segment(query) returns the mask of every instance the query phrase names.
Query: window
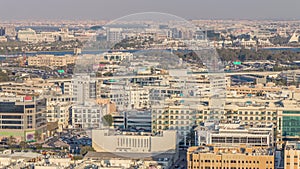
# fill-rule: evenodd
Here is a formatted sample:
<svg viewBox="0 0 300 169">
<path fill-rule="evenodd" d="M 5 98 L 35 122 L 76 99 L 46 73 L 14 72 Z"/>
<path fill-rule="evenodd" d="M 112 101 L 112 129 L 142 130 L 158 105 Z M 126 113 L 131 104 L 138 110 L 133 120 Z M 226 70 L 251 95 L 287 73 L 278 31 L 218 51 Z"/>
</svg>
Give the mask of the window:
<svg viewBox="0 0 300 169">
<path fill-rule="evenodd" d="M 24 106 L 22 105 L 15 105 L 15 103 L 13 102 L 0 102 L 0 114 L 1 112 L 8 113 L 24 113 Z"/>
<path fill-rule="evenodd" d="M 239 143 L 240 142 L 240 138 L 233 138 L 233 142 L 235 143 Z"/>
<path fill-rule="evenodd" d="M 36 106 L 32 105 L 25 105 L 25 108 L 34 108 Z"/>
</svg>

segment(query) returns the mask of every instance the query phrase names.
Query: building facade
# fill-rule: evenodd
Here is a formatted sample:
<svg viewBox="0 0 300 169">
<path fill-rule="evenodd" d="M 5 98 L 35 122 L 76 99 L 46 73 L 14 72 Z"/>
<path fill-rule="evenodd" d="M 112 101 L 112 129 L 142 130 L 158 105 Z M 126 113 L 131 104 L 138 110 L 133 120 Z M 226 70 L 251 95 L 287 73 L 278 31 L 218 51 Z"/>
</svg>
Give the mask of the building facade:
<svg viewBox="0 0 300 169">
<path fill-rule="evenodd" d="M 272 124 L 267 125 L 265 124 L 256 124 L 253 126 L 245 126 L 238 124 L 215 124 L 214 122 L 208 123 L 210 124 L 205 123 L 204 126 L 199 126 L 195 129 L 197 133 L 197 140 L 198 145 L 204 145 L 227 146 L 233 146 L 242 145 L 253 146 L 270 147 L 274 146 L 275 139 L 273 131 L 274 129 Z"/>
<path fill-rule="evenodd" d="M 117 152 L 140 153 L 160 153 L 165 152 L 176 153 L 178 150 L 177 143 L 178 145 L 177 132 L 173 130 L 165 131 L 160 134 L 156 135 L 152 135 L 151 133 L 127 132 L 119 132 L 111 130 L 105 129 L 96 129 L 92 131 L 92 145 L 96 152 L 110 152 L 112 153 Z"/>
<path fill-rule="evenodd" d="M 0 133 L 0 137 L 8 137 L 12 136 L 16 138 L 20 141 L 34 141 L 43 139 L 45 137 L 46 131 L 47 122 L 45 116 L 46 108 L 46 104 L 45 99 L 40 99 L 36 97 L 30 96 L 22 96 L 18 97 L 0 97 L 0 126 L 1 130 Z"/>
<path fill-rule="evenodd" d="M 127 130 L 133 130 L 140 131 L 151 132 L 152 130 L 152 125 L 151 127 L 152 122 L 151 115 L 151 111 L 147 110 L 135 110 L 137 111 L 131 110 L 133 111 L 126 111 L 119 113 L 113 115 L 113 124 L 114 128 L 122 129 Z"/>
<path fill-rule="evenodd" d="M 284 169 L 299 169 L 300 167 L 300 159 L 299 161 L 300 153 L 300 143 L 298 142 L 290 142 L 288 141 L 284 150 Z"/>
<path fill-rule="evenodd" d="M 274 156 L 272 150 L 259 148 L 247 148 L 237 147 L 233 148 L 227 147 L 189 147 L 187 154 L 187 163 L 188 169 L 228 169 L 274 169 Z"/>
<path fill-rule="evenodd" d="M 45 55 L 44 55 L 36 55 L 38 56 L 28 57 L 27 61 L 29 66 L 44 67 L 61 67 L 66 66 L 71 64 L 75 64 L 76 58 L 78 57 L 66 55 L 64 56 Z"/>
<path fill-rule="evenodd" d="M 47 112 L 46 114 L 47 122 L 57 122 L 59 131 L 62 131 L 62 129 L 69 127 L 71 120 L 71 107 L 75 101 L 74 97 L 73 97 L 69 95 L 52 95 L 47 97 L 46 96 L 47 101 L 46 106 L 47 104 Z"/>
<path fill-rule="evenodd" d="M 105 114 L 107 114 L 108 109 L 107 105 L 101 105 L 91 102 L 89 103 L 87 103 L 79 105 L 77 104 L 72 106 L 72 126 L 76 128 L 82 128 L 86 129 L 91 128 L 98 128 L 103 127 L 102 118 Z"/>
</svg>

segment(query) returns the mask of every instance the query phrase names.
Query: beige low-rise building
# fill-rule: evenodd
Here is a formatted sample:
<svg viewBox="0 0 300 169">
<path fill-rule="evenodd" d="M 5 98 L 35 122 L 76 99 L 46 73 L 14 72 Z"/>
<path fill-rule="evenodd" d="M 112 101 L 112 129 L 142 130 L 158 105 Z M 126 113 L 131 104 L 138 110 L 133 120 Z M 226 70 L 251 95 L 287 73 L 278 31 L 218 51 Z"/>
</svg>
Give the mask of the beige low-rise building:
<svg viewBox="0 0 300 169">
<path fill-rule="evenodd" d="M 28 57 L 27 61 L 29 66 L 44 67 L 61 67 L 66 66 L 71 64 L 75 64 L 77 57 L 69 55 L 60 56 L 48 55 L 39 55 L 32 57 Z"/>
<path fill-rule="evenodd" d="M 61 92 L 59 91 L 61 90 L 52 83 L 49 83 L 45 80 L 38 78 L 28 78 L 30 79 L 25 79 L 25 81 L 23 82 L 12 82 L 0 83 L 0 88 L 3 93 L 7 94 L 18 95 L 22 95 L 31 94 L 38 95 L 43 94 L 50 90 L 57 91 Z"/>
<path fill-rule="evenodd" d="M 272 149 L 264 149 L 260 147 L 255 148 L 243 147 L 189 147 L 187 154 L 187 168 L 190 169 L 196 169 L 194 168 L 201 169 L 228 169 L 226 168 L 235 169 L 274 169 L 274 157 Z"/>
<path fill-rule="evenodd" d="M 300 153 L 300 142 L 287 142 L 285 147 L 284 154 L 284 168 L 287 169 L 299 169 L 300 167 L 300 159 L 299 161 Z"/>
</svg>

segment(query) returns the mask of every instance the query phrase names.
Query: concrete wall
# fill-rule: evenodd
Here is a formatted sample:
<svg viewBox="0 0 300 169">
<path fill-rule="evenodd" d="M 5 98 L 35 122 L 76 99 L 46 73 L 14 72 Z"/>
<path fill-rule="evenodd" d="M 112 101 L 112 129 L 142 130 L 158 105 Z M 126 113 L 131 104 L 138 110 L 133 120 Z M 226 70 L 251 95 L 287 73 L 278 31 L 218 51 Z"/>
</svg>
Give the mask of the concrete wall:
<svg viewBox="0 0 300 169">
<path fill-rule="evenodd" d="M 98 152 L 127 152 L 142 153 L 165 152 L 169 150 L 176 152 L 177 148 L 177 131 L 164 131 L 162 136 L 158 136 L 136 135 L 114 135 L 108 134 L 108 130 L 92 130 L 92 145 L 94 149 Z"/>
</svg>

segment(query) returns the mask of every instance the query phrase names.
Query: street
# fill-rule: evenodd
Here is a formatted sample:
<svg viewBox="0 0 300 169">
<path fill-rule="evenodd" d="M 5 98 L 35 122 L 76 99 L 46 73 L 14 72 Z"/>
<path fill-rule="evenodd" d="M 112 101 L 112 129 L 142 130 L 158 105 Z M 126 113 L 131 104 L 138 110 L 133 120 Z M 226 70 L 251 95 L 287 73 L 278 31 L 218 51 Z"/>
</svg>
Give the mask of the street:
<svg viewBox="0 0 300 169">
<path fill-rule="evenodd" d="M 171 168 L 173 169 L 174 168 L 183 169 L 187 169 L 186 153 L 186 149 L 182 150 L 179 150 L 179 158 Z"/>
</svg>

